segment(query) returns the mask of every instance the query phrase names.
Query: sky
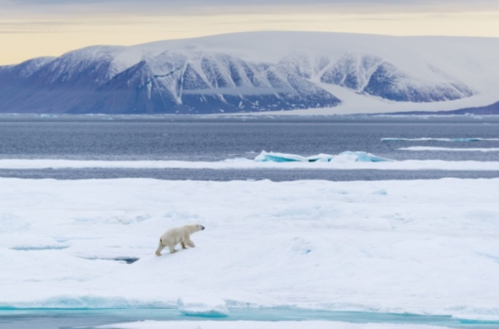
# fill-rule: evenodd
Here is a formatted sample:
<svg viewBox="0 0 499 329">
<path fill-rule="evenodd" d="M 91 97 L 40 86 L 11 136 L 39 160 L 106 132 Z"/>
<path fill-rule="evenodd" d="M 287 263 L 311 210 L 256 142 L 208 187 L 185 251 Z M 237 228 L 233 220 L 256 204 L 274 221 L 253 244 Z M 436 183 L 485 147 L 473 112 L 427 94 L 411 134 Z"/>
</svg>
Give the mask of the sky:
<svg viewBox="0 0 499 329">
<path fill-rule="evenodd" d="M 499 38 L 499 0 L 244 0 L 8 0 L 0 0 L 0 65 L 15 64 L 31 58 L 43 56 L 59 56 L 68 51 L 92 45 L 131 45 L 161 40 L 186 38 L 246 31 L 316 31 L 378 34 L 402 36 L 419 35 L 467 36 Z"/>
</svg>

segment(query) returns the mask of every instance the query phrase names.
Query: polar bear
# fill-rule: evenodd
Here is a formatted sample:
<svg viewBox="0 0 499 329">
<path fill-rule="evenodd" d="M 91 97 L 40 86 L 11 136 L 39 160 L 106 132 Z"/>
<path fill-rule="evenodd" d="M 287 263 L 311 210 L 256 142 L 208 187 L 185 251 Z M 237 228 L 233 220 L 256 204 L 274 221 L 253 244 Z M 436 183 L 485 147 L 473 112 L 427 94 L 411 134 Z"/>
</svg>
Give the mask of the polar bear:
<svg viewBox="0 0 499 329">
<path fill-rule="evenodd" d="M 176 252 L 175 246 L 179 243 L 181 243 L 182 248 L 186 250 L 186 245 L 192 248 L 196 247 L 190 239 L 190 235 L 194 233 L 205 229 L 205 227 L 201 225 L 187 225 L 179 227 L 173 228 L 165 232 L 160 238 L 158 247 L 155 252 L 156 256 L 161 256 L 161 251 L 167 246 L 172 254 Z"/>
</svg>

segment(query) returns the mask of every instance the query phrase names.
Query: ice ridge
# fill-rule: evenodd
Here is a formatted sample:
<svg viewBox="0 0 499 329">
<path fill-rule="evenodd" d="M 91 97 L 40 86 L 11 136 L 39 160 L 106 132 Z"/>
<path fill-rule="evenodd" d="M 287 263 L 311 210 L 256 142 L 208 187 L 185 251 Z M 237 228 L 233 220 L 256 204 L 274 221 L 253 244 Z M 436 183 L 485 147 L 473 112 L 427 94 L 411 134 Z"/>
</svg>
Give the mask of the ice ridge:
<svg viewBox="0 0 499 329">
<path fill-rule="evenodd" d="M 343 152 L 337 155 L 321 154 L 314 155 L 310 156 L 304 156 L 293 154 L 270 152 L 263 151 L 253 159 L 257 162 L 377 162 L 392 161 L 392 160 L 376 156 L 370 153 L 364 152 L 355 152 L 349 151 Z"/>
</svg>

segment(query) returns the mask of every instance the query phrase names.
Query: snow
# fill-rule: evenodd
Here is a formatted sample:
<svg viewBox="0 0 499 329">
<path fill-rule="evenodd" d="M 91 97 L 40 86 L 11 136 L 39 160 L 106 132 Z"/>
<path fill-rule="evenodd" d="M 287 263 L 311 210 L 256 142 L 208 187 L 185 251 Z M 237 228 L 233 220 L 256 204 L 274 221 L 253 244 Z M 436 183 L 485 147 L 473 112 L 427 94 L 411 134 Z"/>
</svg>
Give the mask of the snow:
<svg viewBox="0 0 499 329">
<path fill-rule="evenodd" d="M 384 142 L 396 142 L 400 141 L 409 142 L 431 142 L 435 141 L 440 142 L 467 142 L 490 141 L 499 141 L 499 138 L 436 138 L 424 137 L 422 138 L 382 138 L 381 141 Z"/>
<path fill-rule="evenodd" d="M 117 324 L 102 326 L 97 328 L 128 329 L 217 329 L 231 329 L 235 328 L 242 329 L 307 329 L 311 328 L 318 329 L 447 329 L 439 326 L 411 325 L 389 324 L 357 324 L 336 322 L 320 321 L 302 321 L 298 322 L 286 321 L 273 322 L 259 321 L 216 322 L 212 321 L 195 322 L 185 321 L 173 321 L 169 322 L 153 321 L 141 321 L 141 322 Z"/>
<path fill-rule="evenodd" d="M 328 155 L 322 154 L 306 157 L 300 155 L 277 153 L 262 153 L 254 160 L 243 158 L 228 159 L 223 161 L 210 162 L 206 161 L 164 161 L 160 160 L 150 161 L 118 161 L 84 160 L 14 159 L 0 159 L 0 169 L 14 169 L 18 170 L 39 169 L 72 169 L 95 168 L 126 168 L 175 169 L 215 169 L 219 170 L 234 169 L 250 170 L 255 169 L 281 169 L 286 170 L 299 169 L 322 170 L 431 170 L 447 170 L 494 171 L 499 170 L 499 161 L 489 161 L 485 162 L 477 161 L 412 160 L 392 161 L 364 152 L 351 152 L 347 151 L 336 155 Z"/>
<path fill-rule="evenodd" d="M 430 151 L 443 152 L 441 151 L 448 152 L 499 152 L 499 148 L 454 148 L 434 147 L 430 147 L 417 146 L 413 147 L 399 148 L 399 150 L 412 151 Z"/>
<path fill-rule="evenodd" d="M 435 180 L 351 182 L 314 181 L 272 182 L 267 180 L 219 182 L 182 181 L 165 181 L 149 179 L 118 179 L 63 181 L 0 178 L 0 262 L 5 265 L 0 272 L 0 307 L 39 308 L 177 308 L 179 298 L 189 305 L 222 305 L 222 299 L 229 309 L 240 307 L 295 307 L 330 310 L 451 315 L 462 318 L 499 319 L 497 300 L 499 293 L 499 213 L 497 206 L 499 179 L 447 179 Z M 185 224 L 202 224 L 207 230 L 192 238 L 197 247 L 157 257 L 153 254 L 160 234 L 169 228 Z M 326 323 L 317 325 L 331 328 L 390 328 L 385 325 Z M 175 327 L 175 323 L 151 323 L 122 325 L 130 328 Z M 215 324 L 187 322 L 181 325 L 211 328 Z M 258 323 L 261 328 L 278 328 L 286 324 Z M 117 259 L 139 258 L 129 265 Z M 207 303 L 207 296 L 213 297 L 217 303 Z M 230 324 L 215 323 L 218 329 Z M 293 323 L 298 329 L 306 323 Z M 425 326 L 405 326 L 412 329 Z"/>
<path fill-rule="evenodd" d="M 230 313 L 224 300 L 216 297 L 204 296 L 191 296 L 179 298 L 178 303 L 178 309 L 182 314 L 187 315 L 191 315 L 213 317 L 225 317 Z"/>
</svg>

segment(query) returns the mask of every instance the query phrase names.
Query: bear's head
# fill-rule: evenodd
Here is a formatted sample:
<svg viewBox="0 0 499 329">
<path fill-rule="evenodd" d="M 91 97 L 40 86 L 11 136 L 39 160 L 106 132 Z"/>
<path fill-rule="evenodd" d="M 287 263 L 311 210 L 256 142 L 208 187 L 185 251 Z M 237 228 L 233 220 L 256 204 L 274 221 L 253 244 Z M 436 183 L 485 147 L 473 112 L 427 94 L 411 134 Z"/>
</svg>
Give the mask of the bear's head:
<svg viewBox="0 0 499 329">
<path fill-rule="evenodd" d="M 190 225 L 187 225 L 182 228 L 191 234 L 205 229 L 205 227 L 199 224 L 194 224 Z"/>
</svg>

